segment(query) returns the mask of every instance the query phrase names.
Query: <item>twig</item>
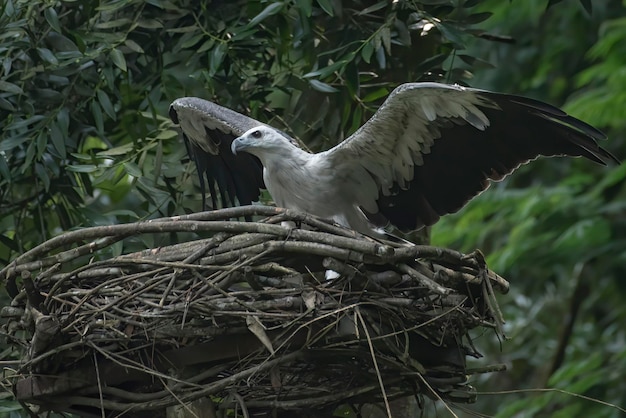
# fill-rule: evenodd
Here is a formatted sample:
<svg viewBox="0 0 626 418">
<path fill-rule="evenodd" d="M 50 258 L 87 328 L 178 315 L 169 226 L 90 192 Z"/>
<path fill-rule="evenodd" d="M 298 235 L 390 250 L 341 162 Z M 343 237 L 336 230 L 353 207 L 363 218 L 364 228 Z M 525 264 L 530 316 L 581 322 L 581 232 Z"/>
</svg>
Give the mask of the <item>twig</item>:
<svg viewBox="0 0 626 418">
<path fill-rule="evenodd" d="M 372 357 L 372 361 L 375 369 L 376 370 L 376 374 L 383 398 L 388 418 L 392 418 L 391 410 L 390 407 L 382 377 L 376 358 L 376 356 L 369 333 L 367 325 L 364 320 L 361 314 L 358 305 L 354 311 L 356 316 L 359 320 L 366 336 L 366 340 Z"/>
</svg>

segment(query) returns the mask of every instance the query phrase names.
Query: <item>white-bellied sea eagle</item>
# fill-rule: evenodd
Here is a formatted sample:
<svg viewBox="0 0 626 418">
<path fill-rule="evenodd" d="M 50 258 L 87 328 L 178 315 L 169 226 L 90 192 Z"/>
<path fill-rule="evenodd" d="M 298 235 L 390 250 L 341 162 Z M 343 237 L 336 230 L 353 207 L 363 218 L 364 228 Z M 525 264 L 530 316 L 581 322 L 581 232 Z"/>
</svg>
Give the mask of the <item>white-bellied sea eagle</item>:
<svg viewBox="0 0 626 418">
<path fill-rule="evenodd" d="M 202 99 L 188 97 L 175 100 L 170 107 L 170 116 L 182 129 L 190 154 L 198 169 L 203 196 L 208 185 L 213 207 L 217 208 L 216 191 L 220 193 L 222 205 L 248 204 L 259 199 L 260 188 L 266 188 L 278 206 L 302 211 L 328 219 L 366 234 L 375 234 L 376 227 L 387 222 L 406 232 L 436 223 L 442 215 L 458 211 L 472 198 L 488 187 L 491 181 L 499 181 L 523 164 L 540 156 L 582 156 L 601 164 L 618 160 L 597 143 L 606 136 L 597 129 L 551 105 L 532 99 L 459 86 L 434 83 L 409 83 L 398 86 L 373 116 L 351 136 L 329 150 L 315 154 L 303 150 L 286 134 L 254 119 Z"/>
</svg>

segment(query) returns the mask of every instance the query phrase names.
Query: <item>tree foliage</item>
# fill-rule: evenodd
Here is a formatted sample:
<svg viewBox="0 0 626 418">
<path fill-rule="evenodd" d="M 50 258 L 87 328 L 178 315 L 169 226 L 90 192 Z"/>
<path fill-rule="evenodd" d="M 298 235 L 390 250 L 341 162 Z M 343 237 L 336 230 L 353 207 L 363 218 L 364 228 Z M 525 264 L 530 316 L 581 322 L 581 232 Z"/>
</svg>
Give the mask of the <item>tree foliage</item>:
<svg viewBox="0 0 626 418">
<path fill-rule="evenodd" d="M 481 397 L 477 410 L 503 417 L 518 416 L 618 417 L 623 413 L 616 409 L 568 394 L 572 392 L 624 407 L 622 376 L 626 370 L 624 358 L 626 310 L 621 302 L 626 291 L 623 281 L 625 249 L 624 194 L 625 166 L 595 167 L 580 161 L 556 161 L 552 159 L 535 162 L 473 201 L 462 213 L 448 217 L 433 229 L 434 243 L 457 248 L 481 248 L 488 256 L 489 265 L 512 281 L 513 291 L 502 300 L 511 340 L 493 348 L 509 366 L 508 374 L 490 378 L 489 384 L 498 389 L 555 388 L 566 392 L 520 393 L 508 395 L 505 408 L 501 397 Z M 480 5 L 495 15 L 484 24 L 487 30 L 497 33 L 506 32 L 517 40 L 516 46 L 495 45 L 488 51 L 475 44 L 468 47 L 479 56 L 498 64 L 494 70 L 476 72 L 476 80 L 482 87 L 526 94 L 561 105 L 572 114 L 605 130 L 609 138 L 608 146 L 621 159 L 625 138 L 626 107 L 622 105 L 626 89 L 619 81 L 626 63 L 623 53 L 625 9 L 617 2 L 592 2 L 591 13 L 575 2 L 564 2 L 546 9 L 543 1 L 513 2 L 510 8 L 501 2 L 489 1 Z"/>
<path fill-rule="evenodd" d="M 459 50 L 476 24 L 489 17 L 489 13 L 474 13 L 473 1 L 386 2 L 311 0 L 280 2 L 240 1 L 232 2 L 145 0 L 29 2 L 5 0 L 0 18 L 3 57 L 0 84 L 0 127 L 3 139 L 0 148 L 0 238 L 6 248 L 0 252 L 2 262 L 63 230 L 86 225 L 114 223 L 198 209 L 187 194 L 192 193 L 190 167 L 178 164 L 186 153 L 166 116 L 169 103 L 178 96 L 193 95 L 208 98 L 293 132 L 313 148 L 328 147 L 363 123 L 394 85 L 409 80 L 446 77 L 449 82 L 462 81 L 466 69 L 445 62 Z M 473 58 L 459 53 L 460 58 L 470 62 Z"/>
<path fill-rule="evenodd" d="M 0 131 L 0 265 L 61 231 L 83 226 L 111 224 L 199 210 L 194 169 L 186 161 L 184 147 L 166 115 L 169 102 L 178 97 L 199 95 L 291 132 L 314 150 L 328 148 L 362 125 L 396 84 L 408 81 L 437 80 L 524 94 L 565 106 L 571 113 L 608 131 L 616 155 L 625 142 L 626 13 L 619 1 L 531 0 L 504 2 L 495 0 L 349 1 L 323 0 L 261 1 L 121 0 L 51 1 L 5 0 L 0 7 Z M 533 163 L 504 184 L 495 186 L 459 214 L 445 219 L 433 230 L 436 243 L 464 250 L 483 249 L 492 267 L 512 281 L 513 290 L 505 302 L 511 340 L 492 352 L 513 367 L 510 372 L 479 385 L 512 388 L 552 386 L 619 404 L 626 388 L 620 378 L 626 373 L 624 321 L 626 310 L 620 302 L 626 290 L 620 282 L 624 264 L 624 167 L 596 168 L 583 161 L 557 163 L 553 160 Z M 521 393 L 500 415 L 547 416 L 564 403 L 569 416 L 617 416 L 614 409 L 553 392 L 535 397 Z M 495 413 L 502 399 L 480 398 L 480 412 Z M 569 337 L 563 340 L 571 315 L 575 317 Z M 160 243 L 146 242 L 138 244 L 152 247 Z"/>
</svg>

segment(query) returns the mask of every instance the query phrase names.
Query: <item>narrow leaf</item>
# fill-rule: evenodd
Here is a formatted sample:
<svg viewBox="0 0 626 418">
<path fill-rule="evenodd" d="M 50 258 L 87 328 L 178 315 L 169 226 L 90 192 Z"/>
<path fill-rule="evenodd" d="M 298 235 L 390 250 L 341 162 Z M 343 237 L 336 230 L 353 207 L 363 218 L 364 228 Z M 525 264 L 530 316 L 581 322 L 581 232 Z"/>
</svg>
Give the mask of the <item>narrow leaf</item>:
<svg viewBox="0 0 626 418">
<path fill-rule="evenodd" d="M 389 92 L 386 88 L 382 87 L 368 94 L 361 100 L 366 103 L 371 102 L 372 102 L 382 97 L 383 97 L 387 96 Z"/>
<path fill-rule="evenodd" d="M 374 51 L 374 46 L 373 46 L 371 41 L 367 41 L 369 42 L 366 42 L 361 51 L 361 55 L 364 61 L 369 64 L 371 60 L 371 57 Z"/>
<path fill-rule="evenodd" d="M 9 182 L 11 182 L 11 175 L 10 170 L 5 157 L 5 153 L 0 153 L 0 176 Z"/>
<path fill-rule="evenodd" d="M 303 11 L 305 16 L 308 17 L 306 18 L 311 17 L 312 13 L 312 0 L 297 0 L 296 3 L 299 8 Z"/>
<path fill-rule="evenodd" d="M 45 9 L 44 14 L 45 18 L 48 23 L 56 32 L 60 33 L 62 32 L 58 17 L 56 10 L 52 7 L 48 7 L 50 8 Z"/>
<path fill-rule="evenodd" d="M 334 11 L 332 3 L 332 0 L 316 0 L 319 6 L 330 16 L 334 16 Z"/>
<path fill-rule="evenodd" d="M 130 49 L 135 52 L 143 54 L 145 52 L 141 46 L 134 41 L 130 39 L 128 39 L 125 41 L 125 45 Z"/>
<path fill-rule="evenodd" d="M 391 55 L 391 35 L 390 28 L 388 27 L 383 27 L 381 31 L 381 36 L 384 47 L 388 54 Z"/>
<path fill-rule="evenodd" d="M 18 136 L 14 136 L 3 138 L 0 142 L 0 152 L 12 150 L 17 147 L 21 145 L 25 142 L 30 139 L 29 137 L 20 135 Z"/>
<path fill-rule="evenodd" d="M 119 49 L 113 48 L 110 53 L 110 57 L 113 63 L 120 69 L 125 72 L 127 71 L 127 66 L 125 58 L 122 52 Z"/>
<path fill-rule="evenodd" d="M 16 110 L 15 106 L 9 101 L 2 97 L 0 97 L 0 109 L 2 109 L 6 110 L 10 112 L 15 112 Z"/>
<path fill-rule="evenodd" d="M 132 143 L 128 143 L 121 146 L 102 151 L 97 153 L 96 155 L 99 156 L 111 156 L 124 155 L 130 153 L 133 149 L 133 145 Z"/>
<path fill-rule="evenodd" d="M 309 80 L 309 82 L 313 88 L 314 89 L 321 92 L 328 93 L 334 93 L 339 91 L 339 90 L 326 83 L 313 79 L 314 80 Z"/>
<path fill-rule="evenodd" d="M 161 175 L 161 171 L 163 159 L 163 145 L 161 141 L 159 141 L 157 146 L 155 158 L 153 180 L 154 178 L 155 184 Z"/>
<path fill-rule="evenodd" d="M 94 100 L 92 100 L 91 105 L 92 115 L 93 115 L 96 128 L 99 134 L 103 135 L 104 133 L 104 124 L 102 110 L 99 104 Z"/>
<path fill-rule="evenodd" d="M 494 14 L 490 12 L 483 12 L 479 13 L 476 13 L 469 16 L 465 19 L 464 23 L 476 24 L 484 21 L 491 17 Z"/>
<path fill-rule="evenodd" d="M 18 94 L 23 94 L 23 92 L 22 88 L 15 84 L 2 80 L 0 80 L 0 89 L 1 91 L 5 91 L 9 93 Z"/>
<path fill-rule="evenodd" d="M 69 171 L 81 173 L 91 173 L 97 171 L 97 166 L 93 165 L 87 165 L 76 164 L 72 165 L 69 165 L 65 168 Z"/>
<path fill-rule="evenodd" d="M 376 50 L 376 58 L 378 62 L 380 70 L 381 69 L 385 69 L 386 67 L 386 57 L 384 49 L 385 48 L 379 47 Z"/>
<path fill-rule="evenodd" d="M 139 166 L 133 162 L 127 162 L 123 164 L 124 168 L 128 174 L 134 177 L 142 177 L 142 172 Z"/>
<path fill-rule="evenodd" d="M 43 183 L 44 187 L 45 190 L 48 191 L 50 187 L 50 178 L 47 172 L 42 164 L 36 163 L 34 167 L 35 167 L 35 171 L 39 180 Z"/>
<path fill-rule="evenodd" d="M 61 159 L 65 159 L 67 156 L 66 146 L 65 142 L 65 138 L 60 128 L 57 123 L 52 123 L 50 127 L 50 137 L 54 148 L 58 153 Z"/>
<path fill-rule="evenodd" d="M 311 78 L 315 77 L 320 78 L 324 78 L 331 74 L 337 70 L 347 65 L 349 61 L 343 60 L 331 64 L 318 70 L 307 73 L 303 77 L 307 78 Z"/>
<path fill-rule="evenodd" d="M 51 64 L 56 65 L 58 64 L 58 60 L 54 54 L 47 48 L 37 48 L 37 51 L 40 57 L 45 61 Z"/>
<path fill-rule="evenodd" d="M 210 77 L 215 75 L 219 69 L 222 63 L 226 50 L 226 43 L 219 43 L 210 53 L 209 73 Z"/>
<path fill-rule="evenodd" d="M 253 27 L 257 25 L 265 19 L 270 16 L 278 13 L 283 8 L 284 4 L 283 2 L 272 2 L 262 11 L 249 22 L 246 26 L 247 28 Z"/>
<path fill-rule="evenodd" d="M 386 7 L 388 3 L 388 1 L 381 1 L 377 3 L 364 9 L 357 13 L 357 15 L 364 15 L 372 13 Z"/>
<path fill-rule="evenodd" d="M 68 137 L 69 127 L 69 111 L 67 107 L 63 107 L 57 114 L 57 118 L 59 126 L 64 136 Z"/>
<path fill-rule="evenodd" d="M 103 91 L 99 89 L 96 93 L 98 100 L 104 111 L 111 119 L 116 120 L 116 114 L 113 106 L 107 94 Z"/>
</svg>

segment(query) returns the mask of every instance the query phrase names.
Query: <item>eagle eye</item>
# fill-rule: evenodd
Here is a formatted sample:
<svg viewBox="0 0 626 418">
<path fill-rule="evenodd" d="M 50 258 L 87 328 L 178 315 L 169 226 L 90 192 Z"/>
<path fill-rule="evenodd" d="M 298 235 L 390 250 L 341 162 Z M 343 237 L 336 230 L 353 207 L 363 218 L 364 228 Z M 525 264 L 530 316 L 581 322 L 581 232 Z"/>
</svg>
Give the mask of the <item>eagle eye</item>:
<svg viewBox="0 0 626 418">
<path fill-rule="evenodd" d="M 261 131 L 257 130 L 256 130 L 251 133 L 252 137 L 257 138 L 257 139 L 262 137 L 262 135 Z"/>
</svg>

